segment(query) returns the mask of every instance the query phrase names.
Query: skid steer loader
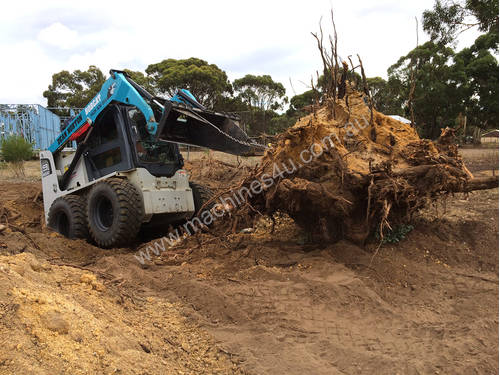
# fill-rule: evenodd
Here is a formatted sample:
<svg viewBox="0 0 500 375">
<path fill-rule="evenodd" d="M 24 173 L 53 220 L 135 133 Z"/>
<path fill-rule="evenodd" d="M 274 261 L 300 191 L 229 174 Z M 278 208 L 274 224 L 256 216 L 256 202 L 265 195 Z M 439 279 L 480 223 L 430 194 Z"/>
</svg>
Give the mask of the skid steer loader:
<svg viewBox="0 0 500 375">
<path fill-rule="evenodd" d="M 113 247 L 125 245 L 135 238 L 142 226 L 167 226 L 192 218 L 212 194 L 208 188 L 190 181 L 187 173 L 183 168 L 183 158 L 179 151 L 179 144 L 199 146 L 237 155 L 258 155 L 263 153 L 263 146 L 253 143 L 237 124 L 238 118 L 230 115 L 206 110 L 188 90 L 179 90 L 175 96 L 166 100 L 152 95 L 136 83 L 123 71 L 111 70 L 109 79 L 104 83 L 100 91 L 87 105 L 63 130 L 47 150 L 40 153 L 45 219 L 49 227 L 70 238 L 89 238 L 101 247 Z M 64 146 L 75 140 L 78 147 L 69 149 Z"/>
</svg>

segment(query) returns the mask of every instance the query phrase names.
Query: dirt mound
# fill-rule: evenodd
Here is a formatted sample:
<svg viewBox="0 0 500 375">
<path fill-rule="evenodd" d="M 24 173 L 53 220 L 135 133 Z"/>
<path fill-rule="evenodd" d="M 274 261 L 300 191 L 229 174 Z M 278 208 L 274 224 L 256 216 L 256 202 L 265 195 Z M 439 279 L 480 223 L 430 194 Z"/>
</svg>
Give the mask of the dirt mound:
<svg viewBox="0 0 500 375">
<path fill-rule="evenodd" d="M 0 204 L 0 222 L 3 226 L 0 232 L 0 336 L 2 343 L 0 354 L 0 374 L 26 373 L 49 374 L 86 374 L 90 373 L 109 374 L 123 373 L 132 374 L 189 373 L 240 373 L 226 353 L 222 352 L 210 336 L 191 319 L 186 318 L 182 304 L 170 302 L 153 294 L 144 295 L 123 287 L 124 281 L 117 271 L 122 271 L 121 257 L 134 259 L 133 265 L 124 269 L 140 268 L 128 249 L 114 249 L 111 258 L 109 251 L 100 249 L 82 240 L 70 240 L 47 229 L 43 223 L 43 211 L 39 193 L 40 183 L 12 183 L 2 182 L 0 188 L 3 200 Z M 88 267 L 101 259 L 101 264 L 115 264 L 115 268 L 106 273 Z M 137 285 L 143 283 L 136 279 Z"/>
<path fill-rule="evenodd" d="M 0 363 L 0 373 L 75 374 L 99 373 L 104 374 L 125 373 L 129 374 L 162 373 L 237 373 L 224 353 L 220 353 L 208 335 L 181 315 L 180 306 L 155 297 L 139 297 L 119 290 L 114 285 L 106 286 L 90 272 L 71 267 L 52 265 L 36 258 L 33 254 L 24 253 L 11 256 L 0 256 L 0 311 L 1 315 L 0 334 L 3 339 Z"/>
<path fill-rule="evenodd" d="M 347 238 L 357 243 L 363 243 L 372 232 L 382 236 L 385 230 L 410 220 L 414 213 L 446 193 L 466 190 L 471 176 L 458 153 L 457 147 L 453 142 L 453 131 L 446 128 L 437 143 L 427 140 L 420 139 L 414 128 L 369 108 L 367 96 L 356 91 L 350 91 L 344 100 L 327 99 L 324 104 L 278 137 L 276 144 L 263 157 L 260 168 L 247 177 L 243 185 L 251 187 L 252 181 L 259 180 L 265 191 L 251 197 L 250 202 L 256 211 L 272 214 L 277 211 L 285 212 L 314 237 L 324 241 L 336 241 L 342 238 Z"/>
</svg>

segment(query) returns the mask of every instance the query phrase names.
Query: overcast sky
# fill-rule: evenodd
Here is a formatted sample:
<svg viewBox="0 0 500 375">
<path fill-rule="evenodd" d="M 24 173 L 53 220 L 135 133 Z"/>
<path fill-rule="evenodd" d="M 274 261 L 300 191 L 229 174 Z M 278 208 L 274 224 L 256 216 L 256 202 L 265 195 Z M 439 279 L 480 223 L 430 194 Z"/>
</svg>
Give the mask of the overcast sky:
<svg viewBox="0 0 500 375">
<path fill-rule="evenodd" d="M 342 58 L 359 53 L 364 63 L 367 76 L 386 76 L 387 68 L 416 45 L 415 16 L 421 21 L 422 11 L 432 8 L 434 0 L 379 0 L 342 1 L 334 0 L 268 1 L 219 1 L 215 0 L 165 1 L 136 0 L 132 1 L 17 1 L 2 1 L 0 19 L 0 103 L 47 103 L 42 94 L 50 83 L 52 74 L 64 70 L 87 69 L 90 64 L 96 65 L 106 73 L 112 68 L 144 71 L 148 64 L 171 58 L 198 57 L 217 65 L 227 73 L 231 81 L 247 74 L 268 74 L 285 85 L 289 97 L 309 89 L 305 85 L 320 67 L 320 58 L 311 31 L 317 31 L 319 19 L 323 16 L 324 32 L 331 31 L 329 12 L 333 7 L 339 39 L 339 52 Z M 464 33 L 459 48 L 471 44 L 476 33 Z M 428 39 L 420 27 L 420 43 Z"/>
</svg>

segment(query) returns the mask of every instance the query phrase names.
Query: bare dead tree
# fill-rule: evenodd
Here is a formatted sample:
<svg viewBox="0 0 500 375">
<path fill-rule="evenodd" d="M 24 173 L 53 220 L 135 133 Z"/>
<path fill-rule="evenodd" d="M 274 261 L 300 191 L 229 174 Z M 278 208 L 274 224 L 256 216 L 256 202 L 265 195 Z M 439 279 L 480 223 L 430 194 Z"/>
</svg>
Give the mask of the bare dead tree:
<svg viewBox="0 0 500 375">
<path fill-rule="evenodd" d="M 324 45 L 324 35 L 322 25 L 322 19 L 320 19 L 319 28 L 319 33 L 311 33 L 316 40 L 318 49 L 319 49 L 323 65 L 323 73 L 325 80 L 325 91 L 326 97 L 333 99 L 333 105 L 338 98 L 338 87 L 339 83 L 338 81 L 339 69 L 338 54 L 337 49 L 338 47 L 336 27 L 333 16 L 333 10 L 331 10 L 331 20 L 333 27 L 333 36 L 330 34 L 328 38 L 329 42 L 329 48 L 327 49 Z M 333 106 L 331 109 L 332 116 L 335 117 L 335 112 Z"/>
<path fill-rule="evenodd" d="M 412 68 L 410 76 L 410 88 L 409 92 L 408 103 L 410 114 L 411 126 L 414 127 L 416 126 L 415 122 L 414 113 L 414 95 L 416 84 L 416 77 L 417 63 L 418 62 L 413 59 L 412 60 L 413 68 Z M 418 47 L 419 43 L 418 25 L 418 21 L 417 17 L 415 17 L 416 25 L 416 39 L 417 43 L 416 47 Z"/>
<path fill-rule="evenodd" d="M 363 89 L 364 93 L 367 95 L 369 103 L 368 103 L 370 110 L 370 123 L 372 126 L 372 131 L 374 131 L 373 112 L 373 100 L 371 94 L 371 92 L 368 87 L 364 68 L 362 61 L 358 53 L 357 55 L 359 62 L 361 72 Z"/>
<path fill-rule="evenodd" d="M 312 88 L 313 92 L 314 103 L 313 104 L 319 108 L 320 102 L 321 97 L 320 92 L 318 88 L 313 86 Z M 317 85 L 319 82 L 319 73 L 320 72 L 316 71 L 316 79 Z"/>
<path fill-rule="evenodd" d="M 332 63 L 334 62 L 333 71 L 333 98 L 336 98 L 337 90 L 337 83 L 338 85 L 337 79 L 339 70 L 338 57 L 337 49 L 338 45 L 337 33 L 333 15 L 333 9 L 330 10 L 330 11 L 334 34 L 333 41 L 331 35 L 329 37 L 330 42 Z"/>
<path fill-rule="evenodd" d="M 337 95 L 338 99 L 343 99 L 346 93 L 346 86 L 347 76 L 349 69 L 348 64 L 344 61 L 342 61 L 343 69 L 338 88 L 338 93 Z"/>
<path fill-rule="evenodd" d="M 320 18 L 319 27 L 320 32 L 319 37 L 317 33 L 311 33 L 316 40 L 317 42 L 317 46 L 319 50 L 323 65 L 323 74 L 325 75 L 325 79 L 329 79 L 328 71 L 329 73 L 331 67 L 329 63 L 327 54 L 325 49 L 323 45 L 323 35 L 322 22 L 322 18 Z M 327 83 L 325 89 L 327 95 L 328 97 L 331 93 L 330 92 L 331 88 L 327 81 Z"/>
<path fill-rule="evenodd" d="M 312 104 L 313 117 L 314 116 L 316 119 L 316 110 L 317 106 L 315 102 L 315 100 Z M 315 96 L 314 94 L 316 89 L 315 89 L 313 77 L 311 75 L 311 87 L 313 92 L 313 96 Z"/>
<path fill-rule="evenodd" d="M 296 94 L 297 95 L 294 88 L 291 77 L 289 75 L 289 81 L 292 91 L 295 97 Z"/>
<path fill-rule="evenodd" d="M 352 63 L 351 54 L 350 56 L 349 54 L 348 59 L 351 65 L 350 73 L 354 73 L 356 69 L 360 67 L 360 65 L 354 66 L 353 61 Z M 358 88 L 360 83 L 358 81 L 356 76 L 353 77 L 356 78 L 356 81 L 353 87 L 353 84 L 350 79 L 349 82 L 351 89 L 356 88 L 356 89 Z"/>
</svg>

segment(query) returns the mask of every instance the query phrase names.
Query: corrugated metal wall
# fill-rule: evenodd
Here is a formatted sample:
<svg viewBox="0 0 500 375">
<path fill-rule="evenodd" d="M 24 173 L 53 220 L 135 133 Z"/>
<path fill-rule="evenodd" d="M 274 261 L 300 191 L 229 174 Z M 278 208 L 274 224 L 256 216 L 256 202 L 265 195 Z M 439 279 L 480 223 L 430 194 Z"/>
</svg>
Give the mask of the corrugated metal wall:
<svg viewBox="0 0 500 375">
<path fill-rule="evenodd" d="M 49 146 L 60 132 L 61 122 L 59 116 L 53 113 L 42 106 L 37 104 L 31 105 L 19 104 L 21 105 L 4 104 L 0 104 L 0 139 L 16 134 L 22 135 L 25 139 L 33 144 L 35 149 L 45 150 Z"/>
</svg>

